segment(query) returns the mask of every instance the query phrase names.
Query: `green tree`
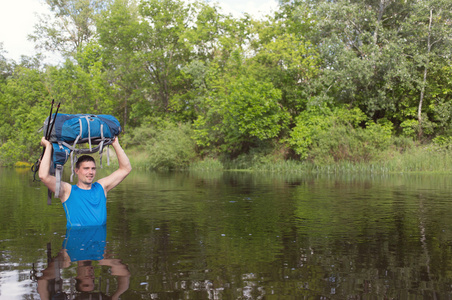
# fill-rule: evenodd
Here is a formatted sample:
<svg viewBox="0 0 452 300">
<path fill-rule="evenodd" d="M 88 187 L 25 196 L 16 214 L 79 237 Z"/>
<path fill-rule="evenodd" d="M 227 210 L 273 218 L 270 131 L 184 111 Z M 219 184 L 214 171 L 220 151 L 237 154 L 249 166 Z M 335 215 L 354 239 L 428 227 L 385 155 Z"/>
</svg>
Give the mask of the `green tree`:
<svg viewBox="0 0 452 300">
<path fill-rule="evenodd" d="M 193 121 L 196 117 L 202 96 L 197 91 L 200 73 L 196 70 L 202 65 L 208 69 L 210 63 L 222 55 L 222 41 L 226 41 L 229 34 L 229 29 L 233 27 L 231 20 L 218 13 L 218 9 L 201 2 L 187 3 L 177 0 L 155 1 L 157 0 L 143 1 L 138 5 L 120 0 L 116 0 L 98 21 L 99 42 L 105 51 L 105 58 L 110 70 L 110 79 L 124 95 L 120 96 L 124 104 L 124 120 L 144 120 L 148 116 L 160 117 L 166 115 L 178 121 Z M 138 125 L 140 121 L 133 124 Z"/>
<path fill-rule="evenodd" d="M 29 39 L 35 42 L 38 48 L 58 53 L 66 57 L 71 57 L 80 49 L 93 39 L 96 33 L 95 20 L 95 16 L 101 12 L 105 7 L 105 1 L 99 0 L 45 0 L 52 12 L 52 15 L 45 15 L 41 16 L 40 20 L 35 26 L 34 34 L 29 35 Z"/>
<path fill-rule="evenodd" d="M 169 112 L 170 108 L 170 100 L 173 95 L 178 94 L 183 84 L 180 67 L 186 64 L 190 60 L 191 54 L 191 45 L 187 45 L 182 38 L 185 32 L 190 26 L 190 21 L 197 19 L 191 10 L 186 6 L 184 2 L 177 0 L 166 0 L 162 1 L 154 0 L 143 1 L 140 6 L 140 12 L 144 19 L 143 36 L 141 40 L 143 46 L 140 57 L 147 76 L 147 90 L 145 94 L 146 98 L 150 99 L 153 109 L 162 112 Z"/>
<path fill-rule="evenodd" d="M 112 114 L 118 117 L 117 102 L 112 100 L 115 93 L 115 87 L 108 84 L 106 80 L 106 74 L 101 61 L 84 61 L 85 66 L 75 63 L 68 59 L 62 67 L 48 67 L 46 71 L 46 82 L 53 99 L 62 104 L 61 112 L 77 113 Z"/>
<path fill-rule="evenodd" d="M 50 102 L 46 101 L 49 97 L 42 72 L 36 69 L 29 69 L 18 65 L 14 70 L 13 74 L 9 77 L 0 94 L 0 108 L 2 112 L 2 118 L 0 118 L 0 165 L 11 165 L 18 161 L 31 161 L 37 158 L 35 153 L 38 153 L 40 136 L 37 132 L 42 125 L 48 111 Z"/>
<path fill-rule="evenodd" d="M 145 99 L 143 91 L 146 89 L 143 85 L 145 74 L 140 57 L 141 45 L 140 38 L 143 26 L 139 19 L 138 7 L 135 2 L 116 0 L 109 7 L 101 16 L 97 21 L 97 25 L 99 37 L 99 43 L 103 50 L 104 56 L 103 56 L 106 67 L 106 79 L 109 84 L 113 86 L 116 93 L 113 95 L 117 102 L 115 106 L 122 114 L 121 120 L 125 131 L 130 121 L 130 111 L 135 99 L 137 98 L 146 103 L 149 99 Z M 132 118 L 144 116 L 138 114 Z"/>
<path fill-rule="evenodd" d="M 253 39 L 251 48 L 255 54 L 251 59 L 252 65 L 249 70 L 254 72 L 255 76 L 263 80 L 267 80 L 272 82 L 274 86 L 282 91 L 282 98 L 281 103 L 292 115 L 296 115 L 306 108 L 306 104 L 309 100 L 313 91 L 312 82 L 317 75 L 320 67 L 320 61 L 318 52 L 314 45 L 306 38 L 311 30 L 311 23 L 315 21 L 309 13 L 297 14 L 294 3 L 290 3 L 282 6 L 273 16 L 269 16 L 263 20 L 257 20 L 252 23 L 252 34 L 258 37 Z"/>
<path fill-rule="evenodd" d="M 176 114 L 175 119 L 186 121 L 192 121 L 196 119 L 199 114 L 204 114 L 203 101 L 207 96 L 211 89 L 215 89 L 209 82 L 208 78 L 210 73 L 216 73 L 216 76 L 223 77 L 231 72 L 236 74 L 236 70 L 229 70 L 227 67 L 230 56 L 237 48 L 243 49 L 247 43 L 248 45 L 250 18 L 247 16 L 238 20 L 228 15 L 224 15 L 219 12 L 219 8 L 215 5 L 198 2 L 194 2 L 189 9 L 196 11 L 196 18 L 193 18 L 192 24 L 184 33 L 182 37 L 190 51 L 190 60 L 186 61 L 180 73 L 183 84 L 180 92 L 172 96 L 170 100 L 170 111 Z"/>
<path fill-rule="evenodd" d="M 1 90 L 1 86 L 5 83 L 7 78 L 12 75 L 12 65 L 10 61 L 4 56 L 6 53 L 6 52 L 3 48 L 3 42 L 0 42 L 0 92 Z"/>
<path fill-rule="evenodd" d="M 337 104 L 346 103 L 359 108 L 375 120 L 386 118 L 405 129 L 414 117 L 420 122 L 415 129 L 421 134 L 423 127 L 425 132 L 431 134 L 435 126 L 428 119 L 435 120 L 434 111 L 427 109 L 424 114 L 423 107 L 431 108 L 432 96 L 429 92 L 429 68 L 449 63 L 451 38 L 449 25 L 450 15 L 450 4 L 435 0 L 423 1 L 372 0 L 364 1 L 336 1 L 332 2 L 320 0 L 311 2 L 297 1 L 284 5 L 295 5 L 294 16 L 304 16 L 307 10 L 317 17 L 311 24 L 310 30 L 306 31 L 307 37 L 317 48 L 320 54 L 322 65 L 319 75 L 310 83 L 318 88 L 315 99 Z"/>
<path fill-rule="evenodd" d="M 316 43 L 322 55 L 323 63 L 321 81 L 325 94 L 336 103 L 348 103 L 361 108 L 367 115 L 377 119 L 397 111 L 399 107 L 398 87 L 412 87 L 414 79 L 413 65 L 409 63 L 408 58 L 400 53 L 404 49 L 397 35 L 398 25 L 405 18 L 407 7 L 396 1 L 351 1 L 337 1 L 332 4 L 320 0 L 316 9 L 318 20 L 311 39 Z"/>
<path fill-rule="evenodd" d="M 200 115 L 194 124 L 195 128 L 195 139 L 200 146 L 207 147 L 216 148 L 223 152 L 235 155 L 241 152 L 245 152 L 259 141 L 271 139 L 277 137 L 283 129 L 287 127 L 290 116 L 279 104 L 281 97 L 281 92 L 270 83 L 259 81 L 251 76 L 242 75 L 228 82 L 224 82 L 223 88 L 211 93 L 205 103 L 207 111 L 205 115 Z"/>
<path fill-rule="evenodd" d="M 405 52 L 418 67 L 419 76 L 417 87 L 419 96 L 417 113 L 417 117 L 419 124 L 419 136 L 421 137 L 424 131 L 429 125 L 428 120 L 424 120 L 424 103 L 427 99 L 427 107 L 434 102 L 432 97 L 429 78 L 433 68 L 443 65 L 449 65 L 452 52 L 451 48 L 452 44 L 452 29 L 450 25 L 452 17 L 452 5 L 451 1 L 433 0 L 427 1 L 415 1 L 413 4 L 413 13 L 407 17 L 407 21 L 403 24 L 404 28 L 403 33 L 405 38 L 408 42 Z M 432 113 L 432 111 L 427 110 L 427 112 Z"/>
</svg>

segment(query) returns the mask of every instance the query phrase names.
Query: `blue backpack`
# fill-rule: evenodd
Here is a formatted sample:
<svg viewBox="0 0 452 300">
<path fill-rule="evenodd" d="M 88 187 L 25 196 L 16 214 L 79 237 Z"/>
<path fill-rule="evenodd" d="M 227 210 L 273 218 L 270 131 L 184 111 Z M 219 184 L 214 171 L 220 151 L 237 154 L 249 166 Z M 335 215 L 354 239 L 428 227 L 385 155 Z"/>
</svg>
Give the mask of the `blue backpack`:
<svg viewBox="0 0 452 300">
<path fill-rule="evenodd" d="M 119 122 L 114 116 L 108 115 L 78 114 L 56 114 L 51 115 L 45 120 L 43 129 L 44 135 L 47 131 L 48 126 L 51 130 L 48 134 L 48 140 L 52 143 L 53 149 L 51 173 L 56 176 L 57 182 L 55 192 L 55 197 L 58 197 L 63 169 L 64 164 L 71 158 L 71 182 L 74 174 L 74 165 L 79 154 L 90 154 L 99 152 L 100 156 L 100 164 L 102 168 L 102 156 L 104 147 L 112 144 L 113 140 L 121 131 L 121 127 Z M 88 144 L 88 148 L 81 148 L 80 144 Z M 107 151 L 108 163 L 109 165 L 109 157 Z"/>
</svg>

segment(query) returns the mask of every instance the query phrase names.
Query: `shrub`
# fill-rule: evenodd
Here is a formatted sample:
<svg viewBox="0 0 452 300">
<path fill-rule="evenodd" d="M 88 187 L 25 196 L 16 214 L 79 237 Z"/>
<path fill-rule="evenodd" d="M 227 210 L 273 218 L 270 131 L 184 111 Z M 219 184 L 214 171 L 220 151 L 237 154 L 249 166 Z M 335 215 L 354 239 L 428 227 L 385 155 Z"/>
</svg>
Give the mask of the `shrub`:
<svg viewBox="0 0 452 300">
<path fill-rule="evenodd" d="M 292 146 L 294 151 L 304 159 L 308 159 L 320 165 L 328 164 L 339 161 L 362 162 L 366 162 L 378 158 L 381 151 L 387 149 L 391 142 L 392 123 L 388 122 L 377 124 L 372 121 L 368 121 L 362 128 L 363 123 L 366 119 L 365 115 L 357 108 L 350 110 L 343 108 L 332 110 L 328 108 L 317 108 L 307 110 L 298 117 L 296 125 L 291 134 L 291 137 L 288 142 Z"/>
<path fill-rule="evenodd" d="M 16 162 L 21 161 L 27 161 L 31 160 L 29 153 L 29 148 L 25 145 L 19 143 L 21 142 L 10 139 L 5 143 L 0 146 L 0 166 L 13 166 Z"/>
<path fill-rule="evenodd" d="M 452 149 L 452 137 L 443 135 L 439 135 L 433 139 L 433 146 L 435 146 L 441 149 Z"/>
<path fill-rule="evenodd" d="M 272 83 L 260 81 L 252 77 L 246 76 L 240 76 L 225 84 L 225 89 L 217 92 L 206 98 L 204 104 L 207 109 L 206 115 L 200 115 L 194 123 L 194 138 L 199 146 L 205 148 L 218 148 L 220 152 L 233 154 L 245 152 L 251 143 L 267 140 L 277 137 L 281 131 L 287 128 L 290 117 L 289 113 L 282 107 L 279 102 L 282 96 L 281 91 L 275 88 Z"/>
<path fill-rule="evenodd" d="M 391 140 L 391 132 L 389 128 L 369 121 L 366 128 L 355 128 L 346 124 L 338 124 L 334 126 L 327 132 L 322 133 L 317 139 L 310 152 L 310 158 L 317 164 L 322 165 L 340 161 L 359 162 L 367 162 L 378 159 L 381 152 L 389 148 Z"/>
<path fill-rule="evenodd" d="M 147 160 L 148 166 L 152 169 L 179 169 L 187 167 L 191 161 L 195 158 L 196 154 L 195 149 L 195 144 L 191 137 L 192 133 L 192 130 L 189 124 L 178 124 L 169 123 L 165 127 L 155 131 L 154 135 L 149 138 L 145 145 L 145 150 L 148 156 Z"/>
</svg>

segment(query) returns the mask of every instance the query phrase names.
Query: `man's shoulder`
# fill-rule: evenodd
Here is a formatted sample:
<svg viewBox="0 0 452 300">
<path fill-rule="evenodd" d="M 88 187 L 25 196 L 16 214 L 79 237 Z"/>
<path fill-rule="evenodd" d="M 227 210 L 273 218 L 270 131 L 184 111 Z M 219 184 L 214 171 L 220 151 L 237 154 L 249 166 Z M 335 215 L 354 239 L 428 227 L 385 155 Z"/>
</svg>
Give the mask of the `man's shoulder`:
<svg viewBox="0 0 452 300">
<path fill-rule="evenodd" d="M 72 191 L 73 185 L 72 185 L 69 183 L 62 181 L 61 180 L 60 189 L 60 193 L 59 197 L 62 203 L 63 203 L 69 198 Z"/>
<path fill-rule="evenodd" d="M 92 184 L 92 189 L 100 189 L 104 190 L 104 187 L 101 182 L 97 181 Z"/>
<path fill-rule="evenodd" d="M 101 194 L 106 198 L 107 195 L 105 191 L 105 187 L 103 186 L 101 182 L 97 181 L 93 183 L 91 189 L 96 195 L 100 195 Z"/>
</svg>

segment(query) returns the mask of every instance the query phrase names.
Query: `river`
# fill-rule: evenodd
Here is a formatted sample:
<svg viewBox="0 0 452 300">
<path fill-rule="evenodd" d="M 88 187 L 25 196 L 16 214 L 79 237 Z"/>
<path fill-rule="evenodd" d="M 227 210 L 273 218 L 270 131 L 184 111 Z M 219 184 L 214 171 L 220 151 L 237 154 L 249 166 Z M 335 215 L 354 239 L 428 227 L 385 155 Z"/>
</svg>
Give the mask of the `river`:
<svg viewBox="0 0 452 300">
<path fill-rule="evenodd" d="M 108 194 L 108 225 L 99 231 L 76 233 L 66 231 L 64 214 L 61 204 L 56 198 L 47 206 L 47 191 L 41 183 L 34 182 L 30 170 L 0 168 L 0 299 L 55 299 L 63 294 L 67 299 L 106 296 L 123 299 L 423 299 L 452 298 L 452 175 L 293 175 L 240 172 L 185 172 L 163 173 L 134 170 L 126 180 Z M 66 244 L 72 244 L 77 251 L 62 250 Z"/>
</svg>

